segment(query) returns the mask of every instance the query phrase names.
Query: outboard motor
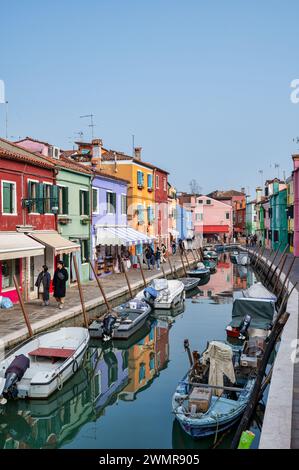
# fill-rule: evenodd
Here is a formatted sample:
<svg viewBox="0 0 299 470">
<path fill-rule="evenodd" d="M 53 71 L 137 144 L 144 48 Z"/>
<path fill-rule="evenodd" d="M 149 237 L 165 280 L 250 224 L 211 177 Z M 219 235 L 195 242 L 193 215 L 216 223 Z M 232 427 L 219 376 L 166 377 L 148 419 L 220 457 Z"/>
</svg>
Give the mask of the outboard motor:
<svg viewBox="0 0 299 470">
<path fill-rule="evenodd" d="M 16 383 L 20 381 L 28 368 L 30 364 L 29 358 L 22 354 L 15 357 L 15 358 L 7 369 L 5 375 L 6 381 L 3 390 L 2 394 L 4 398 L 8 398 L 12 399 L 16 398 L 18 393 Z"/>
<path fill-rule="evenodd" d="M 159 294 L 157 290 L 151 287 L 146 287 L 144 290 L 144 298 L 147 303 L 152 306 L 157 298 Z"/>
<path fill-rule="evenodd" d="M 115 322 L 116 324 L 116 319 L 113 315 L 109 315 L 104 318 L 102 327 L 103 335 L 103 340 L 105 341 L 109 341 L 112 337 L 113 329 Z"/>
<path fill-rule="evenodd" d="M 241 323 L 240 328 L 240 332 L 239 339 L 245 339 L 246 334 L 251 322 L 251 316 L 247 314 L 246 314 Z"/>
</svg>

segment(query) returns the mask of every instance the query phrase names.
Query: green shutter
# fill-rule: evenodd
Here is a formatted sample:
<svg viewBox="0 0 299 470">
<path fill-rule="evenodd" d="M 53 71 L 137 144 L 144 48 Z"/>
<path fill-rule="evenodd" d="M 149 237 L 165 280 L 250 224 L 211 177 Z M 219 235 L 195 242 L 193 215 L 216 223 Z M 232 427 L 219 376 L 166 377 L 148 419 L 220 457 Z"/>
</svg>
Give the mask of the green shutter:
<svg viewBox="0 0 299 470">
<path fill-rule="evenodd" d="M 51 211 L 53 207 L 58 206 L 58 187 L 57 185 L 53 185 L 52 187 L 51 185 L 51 203 L 50 205 Z"/>
<path fill-rule="evenodd" d="M 32 198 L 32 182 L 30 181 L 28 181 L 27 188 L 27 199 L 31 200 Z M 32 212 L 32 208 L 33 204 L 31 202 L 28 206 L 28 211 L 29 213 Z"/>
<path fill-rule="evenodd" d="M 37 186 L 37 202 L 36 206 L 37 210 L 38 213 L 43 214 L 44 212 L 44 184 L 42 183 L 38 183 Z"/>
<path fill-rule="evenodd" d="M 2 194 L 3 202 L 3 212 L 6 213 L 12 213 L 13 211 L 13 205 L 12 200 L 13 196 L 12 185 L 9 183 L 5 183 L 4 181 L 3 186 L 3 196 Z"/>
<path fill-rule="evenodd" d="M 62 190 L 62 202 L 63 208 L 62 206 L 63 212 L 63 214 L 66 215 L 68 214 L 68 187 L 63 187 Z"/>
<path fill-rule="evenodd" d="M 86 210 L 85 211 L 85 215 L 89 215 L 90 213 L 90 196 L 89 191 L 84 191 L 85 205 Z"/>
<path fill-rule="evenodd" d="M 93 188 L 92 189 L 92 212 L 97 212 L 98 206 L 98 201 L 97 199 L 98 193 L 97 189 Z"/>
<path fill-rule="evenodd" d="M 116 193 L 113 193 L 113 201 L 114 213 L 116 213 Z"/>
<path fill-rule="evenodd" d="M 80 215 L 84 214 L 83 213 L 82 200 L 82 192 L 83 191 L 79 190 L 79 207 Z"/>
</svg>

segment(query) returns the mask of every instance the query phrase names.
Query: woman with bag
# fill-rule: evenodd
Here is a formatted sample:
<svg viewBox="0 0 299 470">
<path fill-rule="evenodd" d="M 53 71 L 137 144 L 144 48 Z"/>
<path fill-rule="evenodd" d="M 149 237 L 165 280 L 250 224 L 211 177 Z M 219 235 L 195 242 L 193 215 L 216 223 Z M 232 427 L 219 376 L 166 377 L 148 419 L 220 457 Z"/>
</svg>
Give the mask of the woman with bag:
<svg viewBox="0 0 299 470">
<path fill-rule="evenodd" d="M 54 296 L 58 304 L 58 306 L 61 310 L 63 308 L 66 292 L 66 283 L 68 279 L 68 273 L 62 261 L 58 261 L 57 266 L 57 268 L 54 274 L 53 281 L 54 292 Z"/>
<path fill-rule="evenodd" d="M 48 306 L 49 304 L 49 296 L 51 277 L 49 272 L 48 271 L 48 267 L 45 265 L 43 265 L 43 271 L 39 273 L 35 285 L 38 289 L 38 298 L 42 298 L 43 302 L 42 305 L 44 306 Z"/>
</svg>

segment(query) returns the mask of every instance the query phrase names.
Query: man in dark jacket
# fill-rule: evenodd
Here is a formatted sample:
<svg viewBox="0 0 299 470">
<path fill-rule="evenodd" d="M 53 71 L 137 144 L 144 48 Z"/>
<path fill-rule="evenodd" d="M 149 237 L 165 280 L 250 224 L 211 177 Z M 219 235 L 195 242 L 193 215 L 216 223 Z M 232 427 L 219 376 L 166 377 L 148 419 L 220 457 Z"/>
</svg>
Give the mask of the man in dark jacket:
<svg viewBox="0 0 299 470">
<path fill-rule="evenodd" d="M 49 296 L 51 277 L 49 272 L 48 271 L 48 267 L 45 265 L 43 265 L 43 271 L 40 272 L 37 278 L 35 285 L 38 289 L 38 298 L 42 298 L 43 302 L 43 306 L 48 306 L 49 304 Z"/>
<path fill-rule="evenodd" d="M 156 264 L 154 263 L 156 262 L 152 263 L 154 257 L 154 253 L 152 247 L 149 245 L 148 245 L 145 251 L 145 256 L 147 263 L 149 271 L 151 268 L 151 264 Z"/>
<path fill-rule="evenodd" d="M 61 310 L 63 308 L 65 296 L 66 294 L 66 283 L 68 279 L 68 273 L 62 261 L 58 261 L 57 266 L 57 268 L 54 274 L 53 281 L 54 292 L 54 296 L 58 304 L 58 306 Z"/>
</svg>

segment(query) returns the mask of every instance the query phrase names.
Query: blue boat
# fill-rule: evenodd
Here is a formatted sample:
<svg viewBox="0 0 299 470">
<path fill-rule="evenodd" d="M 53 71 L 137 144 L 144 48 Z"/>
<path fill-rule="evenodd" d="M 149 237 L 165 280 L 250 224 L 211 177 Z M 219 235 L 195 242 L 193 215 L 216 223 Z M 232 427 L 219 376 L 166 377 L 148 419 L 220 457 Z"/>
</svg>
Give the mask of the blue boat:
<svg viewBox="0 0 299 470">
<path fill-rule="evenodd" d="M 207 378 L 207 370 L 203 375 L 201 381 L 197 376 L 196 383 L 189 371 L 179 383 L 173 396 L 172 403 L 172 409 L 178 422 L 184 431 L 193 438 L 200 438 L 219 433 L 233 426 L 240 418 L 245 410 L 251 395 L 255 381 L 256 374 L 253 369 L 250 374 L 241 366 L 240 359 L 240 347 L 236 346 L 234 350 L 228 344 L 221 342 L 214 341 L 209 344 L 207 351 L 202 355 L 204 356 L 211 346 L 219 349 L 221 357 L 221 347 L 223 356 L 231 349 L 232 355 L 231 360 L 231 365 L 227 364 L 224 368 L 230 376 L 235 374 L 235 381 L 232 385 L 230 380 L 228 386 L 219 386 L 210 384 L 210 374 Z M 196 403 L 196 397 L 200 398 Z M 211 369 L 212 359 L 209 368 Z M 197 403 L 200 405 L 193 405 Z"/>
</svg>

